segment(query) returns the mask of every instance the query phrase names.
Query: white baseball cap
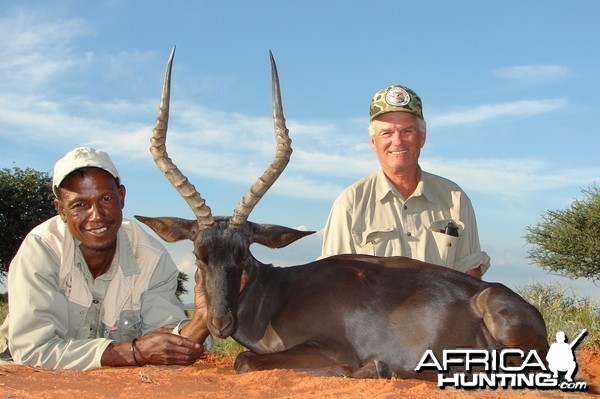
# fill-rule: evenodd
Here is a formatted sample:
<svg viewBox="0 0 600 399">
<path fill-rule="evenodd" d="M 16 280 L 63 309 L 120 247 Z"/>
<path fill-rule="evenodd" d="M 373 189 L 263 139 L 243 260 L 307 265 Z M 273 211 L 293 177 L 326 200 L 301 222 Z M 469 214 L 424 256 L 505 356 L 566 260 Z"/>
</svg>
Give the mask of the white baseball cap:
<svg viewBox="0 0 600 399">
<path fill-rule="evenodd" d="M 56 189 L 69 174 L 74 171 L 86 167 L 96 167 L 104 170 L 120 181 L 120 177 L 118 172 L 107 153 L 102 151 L 87 147 L 78 147 L 69 152 L 55 163 L 52 187 L 54 194 L 57 195 Z"/>
</svg>

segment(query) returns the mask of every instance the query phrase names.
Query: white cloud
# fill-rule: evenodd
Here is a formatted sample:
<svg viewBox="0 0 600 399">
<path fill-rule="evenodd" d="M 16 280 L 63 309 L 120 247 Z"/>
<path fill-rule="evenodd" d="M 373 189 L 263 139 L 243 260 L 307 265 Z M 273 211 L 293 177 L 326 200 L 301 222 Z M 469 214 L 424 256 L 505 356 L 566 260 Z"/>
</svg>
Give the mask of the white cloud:
<svg viewBox="0 0 600 399">
<path fill-rule="evenodd" d="M 108 66 L 107 79 L 119 79 L 135 77 L 139 72 L 138 67 L 144 67 L 147 62 L 153 58 L 152 52 L 144 52 L 135 50 L 131 52 L 121 51 L 108 57 Z"/>
<path fill-rule="evenodd" d="M 80 18 L 60 19 L 49 21 L 44 19 L 34 11 L 22 9 L 16 9 L 0 18 L 0 34 L 3 44 L 0 48 L 0 76 L 4 89 L 14 87 L 22 91 L 28 91 L 54 82 L 56 77 L 82 65 L 87 65 L 89 61 L 89 54 L 78 55 L 72 51 L 71 44 L 75 39 L 89 33 L 85 23 Z"/>
<path fill-rule="evenodd" d="M 568 68 L 558 65 L 522 65 L 520 66 L 513 66 L 501 68 L 494 70 L 493 74 L 504 79 L 513 80 L 520 80 L 530 82 L 537 82 L 560 78 L 568 77 L 571 74 Z"/>
<path fill-rule="evenodd" d="M 171 158 L 192 181 L 197 177 L 237 183 L 246 187 L 253 183 L 271 163 L 275 148 L 272 120 L 266 117 L 218 112 L 193 103 L 180 103 L 172 119 L 167 146 Z M 51 100 L 29 96 L 19 98 L 17 94 L 0 95 L 0 125 L 10 129 L 0 131 L 0 135 L 8 135 L 14 130 L 21 132 L 18 139 L 67 147 L 72 143 L 91 145 L 106 150 L 117 158 L 149 161 L 148 152 L 149 140 L 153 126 L 149 123 L 121 121 L 128 115 L 134 118 L 149 109 L 155 109 L 154 101 L 149 100 L 142 104 L 131 104 L 118 99 L 113 103 L 94 103 L 91 99 L 77 100 L 87 115 L 73 115 Z M 271 191 L 280 195 L 301 198 L 333 200 L 343 188 L 339 179 L 359 179 L 379 167 L 365 137 L 355 137 L 354 142 L 365 141 L 362 145 L 342 145 L 334 140 L 321 140 L 314 142 L 304 137 L 326 129 L 336 131 L 335 127 L 291 121 L 290 125 L 298 127 L 296 134 L 303 146 L 294 150 L 288 169 Z M 423 159 L 422 164 L 424 169 L 461 182 L 465 190 L 504 195 L 516 195 L 577 184 L 586 185 L 600 174 L 598 168 L 588 169 L 578 168 L 557 170 L 541 160 L 519 159 L 453 159 L 450 163 L 443 159 Z M 459 113 L 453 113 L 434 119 L 438 123 L 449 124 L 470 123 L 500 116 L 541 113 L 562 106 L 562 99 L 532 102 L 517 102 L 491 106 L 483 106 Z M 115 120 L 104 117 L 115 113 L 121 116 Z M 295 147 L 299 146 L 294 135 Z M 506 187 L 512 187 L 507 194 Z"/>
<path fill-rule="evenodd" d="M 148 147 L 159 98 L 151 98 L 134 103 L 119 99 L 101 102 L 83 95 L 59 98 L 43 86 L 58 76 L 102 61 L 90 53 L 77 53 L 70 48 L 73 41 L 89 32 L 83 21 L 76 19 L 41 20 L 32 12 L 16 12 L 0 19 L 0 36 L 7 38 L 7 45 L 0 49 L 0 78 L 14 83 L 0 91 L 0 135 L 11 139 L 64 149 L 76 145 L 91 145 L 105 150 L 121 160 L 145 160 L 150 163 Z M 246 188 L 258 178 L 272 161 L 275 149 L 272 118 L 268 115 L 261 116 L 217 111 L 197 103 L 173 99 L 168 143 L 169 155 L 192 182 L 197 177 L 238 183 Z M 369 146 L 365 122 L 353 120 L 321 123 L 288 120 L 294 147 L 291 164 L 273 188 L 274 192 L 285 196 L 331 200 L 344 188 L 340 182 L 363 177 L 378 167 L 376 158 Z M 588 182 L 600 174 L 597 169 L 574 169 L 558 171 L 538 160 L 520 159 L 455 159 L 450 163 L 442 159 L 428 159 L 422 161 L 425 169 L 462 182 L 465 189 L 494 194 L 505 194 L 505 187 L 511 187 L 511 193 L 529 192 Z M 543 99 L 483 105 L 433 116 L 429 121 L 430 126 L 451 126 L 483 123 L 500 118 L 530 117 L 557 110 L 567 104 L 566 99 Z M 149 52 L 120 52 L 107 58 L 108 77 L 118 78 L 150 59 Z M 564 68 L 549 66 L 508 67 L 498 72 L 505 77 L 533 74 L 558 75 L 566 72 Z M 72 79 L 77 84 L 77 74 Z"/>
<path fill-rule="evenodd" d="M 483 105 L 471 108 L 439 115 L 435 115 L 428 120 L 428 126 L 447 126 L 466 125 L 480 123 L 498 118 L 517 117 L 528 117 L 554 111 L 565 106 L 568 100 L 564 99 L 546 99 L 544 100 L 526 100 L 495 104 Z"/>
<path fill-rule="evenodd" d="M 346 151 L 342 154 L 336 154 L 333 147 L 321 149 L 317 148 L 316 149 L 298 150 L 293 153 L 293 162 L 291 165 L 292 170 L 317 173 L 324 176 L 333 175 L 337 177 L 353 177 L 365 175 L 373 171 L 378 168 L 377 158 L 373 152 L 369 149 L 364 148 L 356 149 L 352 152 Z"/>
<path fill-rule="evenodd" d="M 141 143 L 139 139 L 145 130 L 146 144 L 149 139 L 148 128 L 134 122 L 124 122 L 105 118 L 106 113 L 98 112 L 105 108 L 112 108 L 113 106 L 106 104 L 96 104 L 96 111 L 100 115 L 86 114 L 80 114 L 76 112 L 65 111 L 66 104 L 60 104 L 56 101 L 38 96 L 17 93 L 11 94 L 0 93 L 0 107 L 3 111 L 0 115 L 0 135 L 15 140 L 25 140 L 42 145 L 49 144 L 58 145 L 65 143 L 77 142 L 83 144 L 96 143 L 110 148 L 118 144 L 122 148 L 123 143 L 130 142 L 135 144 L 133 150 Z M 15 136 L 14 131 L 20 132 Z"/>
<path fill-rule="evenodd" d="M 461 183 L 462 188 L 469 192 L 474 191 L 506 197 L 560 188 L 566 186 L 586 186 L 600 177 L 600 167 L 586 168 L 557 169 L 541 160 L 523 158 L 519 159 L 455 159 L 450 163 L 443 159 L 428 159 L 421 162 L 424 169 L 433 173 L 442 175 L 453 180 Z"/>
</svg>

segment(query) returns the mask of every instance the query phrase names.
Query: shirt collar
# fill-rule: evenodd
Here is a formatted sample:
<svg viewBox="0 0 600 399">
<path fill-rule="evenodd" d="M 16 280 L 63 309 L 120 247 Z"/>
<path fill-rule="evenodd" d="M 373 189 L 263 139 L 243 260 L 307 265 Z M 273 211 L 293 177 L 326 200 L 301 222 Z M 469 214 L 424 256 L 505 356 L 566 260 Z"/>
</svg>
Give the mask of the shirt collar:
<svg viewBox="0 0 600 399">
<path fill-rule="evenodd" d="M 381 167 L 377 173 L 376 189 L 377 199 L 381 202 L 389 195 L 393 195 L 401 199 L 404 197 L 396 190 L 386 176 Z M 429 181 L 429 173 L 422 171 L 419 165 L 419 171 L 420 179 L 415 190 L 411 196 L 414 197 L 424 196 L 428 200 L 432 202 L 437 202 L 435 196 L 432 192 L 430 186 L 427 182 Z"/>
<path fill-rule="evenodd" d="M 431 174 L 428 173 L 421 170 L 421 180 L 417 188 L 421 190 L 419 195 L 423 195 L 427 200 L 433 203 L 439 203 L 439 198 L 434 192 L 432 188 L 431 178 Z"/>
<path fill-rule="evenodd" d="M 399 196 L 397 192 L 393 187 L 385 175 L 385 174 L 381 168 L 377 171 L 376 182 L 376 196 L 377 200 L 381 202 L 389 195 L 395 195 Z"/>
<path fill-rule="evenodd" d="M 117 271 L 119 267 L 121 268 L 123 275 L 127 276 L 139 273 L 139 266 L 137 265 L 136 258 L 128 237 L 122 226 L 118 231 L 117 242 L 117 246 L 113 260 L 109 269 L 105 274 L 105 276 L 112 278 Z M 73 239 L 75 246 L 75 263 L 77 267 L 82 268 L 85 263 L 83 256 L 79 247 L 80 245 L 80 241 L 73 237 Z M 83 269 L 82 272 L 86 272 Z"/>
</svg>

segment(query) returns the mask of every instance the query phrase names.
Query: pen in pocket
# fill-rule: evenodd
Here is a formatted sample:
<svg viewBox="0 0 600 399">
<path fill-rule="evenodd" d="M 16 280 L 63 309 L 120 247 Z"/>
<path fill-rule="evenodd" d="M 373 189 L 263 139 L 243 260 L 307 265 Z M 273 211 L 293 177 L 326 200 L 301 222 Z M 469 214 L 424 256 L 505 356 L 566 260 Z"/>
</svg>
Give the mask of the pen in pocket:
<svg viewBox="0 0 600 399">
<path fill-rule="evenodd" d="M 459 236 L 458 231 L 458 227 L 454 222 L 450 221 L 445 227 L 444 229 L 440 230 L 440 233 L 444 233 L 444 234 L 452 236 L 457 237 Z"/>
</svg>

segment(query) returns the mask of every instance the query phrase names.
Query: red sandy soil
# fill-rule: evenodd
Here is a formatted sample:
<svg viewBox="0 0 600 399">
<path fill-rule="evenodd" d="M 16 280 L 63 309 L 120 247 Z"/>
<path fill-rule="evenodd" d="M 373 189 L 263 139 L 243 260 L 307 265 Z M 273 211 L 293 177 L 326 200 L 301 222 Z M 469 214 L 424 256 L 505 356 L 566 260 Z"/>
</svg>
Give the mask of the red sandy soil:
<svg viewBox="0 0 600 399">
<path fill-rule="evenodd" d="M 75 398 L 79 399 L 104 398 L 150 399 L 165 398 L 300 398 L 304 399 L 319 398 L 363 398 L 367 399 L 390 398 L 429 398 L 433 397 L 460 398 L 595 398 L 600 392 L 600 351 L 583 351 L 576 352 L 579 369 L 576 380 L 585 380 L 588 385 L 588 391 L 583 393 L 568 393 L 557 390 L 550 391 L 536 390 L 518 390 L 508 389 L 469 391 L 446 388 L 442 391 L 432 382 L 396 379 L 386 380 L 364 380 L 335 377 L 321 377 L 285 370 L 264 371 L 238 374 L 233 371 L 231 359 L 216 358 L 209 355 L 192 366 L 184 367 L 168 367 L 148 366 L 141 368 L 108 368 L 90 371 L 53 370 L 8 364 L 0 364 L 0 399 L 43 398 Z"/>
</svg>

